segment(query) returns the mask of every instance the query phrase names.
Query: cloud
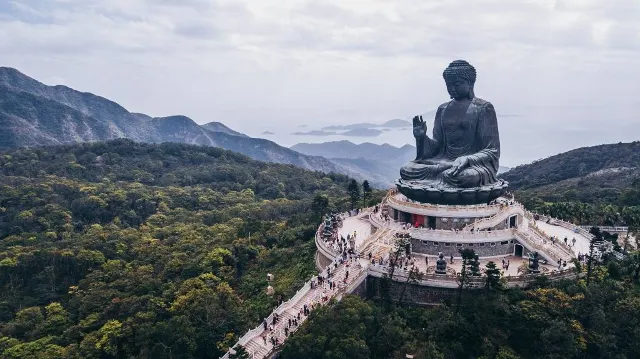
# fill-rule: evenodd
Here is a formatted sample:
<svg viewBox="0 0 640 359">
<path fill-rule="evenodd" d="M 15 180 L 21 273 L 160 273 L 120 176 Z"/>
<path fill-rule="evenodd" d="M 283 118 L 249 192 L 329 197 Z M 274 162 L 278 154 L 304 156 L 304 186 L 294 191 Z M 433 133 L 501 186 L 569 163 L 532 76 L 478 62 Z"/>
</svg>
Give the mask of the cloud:
<svg viewBox="0 0 640 359">
<path fill-rule="evenodd" d="M 523 114 L 503 120 L 503 156 L 529 156 L 517 146 L 541 136 L 523 136 L 520 131 L 539 133 L 565 121 L 568 128 L 601 126 L 608 116 L 607 139 L 612 139 L 616 133 L 628 134 L 627 124 L 635 122 L 640 58 L 640 1 L 627 0 L 393 0 L 180 0 L 11 0 L 0 2 L 0 52 L 3 65 L 9 65 L 41 80 L 61 78 L 71 87 L 108 97 L 135 111 L 156 115 L 185 114 L 202 123 L 215 120 L 233 123 L 240 131 L 257 135 L 274 123 L 281 127 L 305 125 L 315 128 L 336 124 L 363 122 L 379 123 L 397 117 L 405 118 L 434 108 L 447 99 L 440 74 L 452 59 L 465 58 L 478 68 L 477 94 L 493 102 L 498 112 Z M 599 102 L 612 109 L 608 111 L 576 113 L 577 107 Z M 571 139 L 571 143 L 600 141 L 591 130 L 585 138 Z M 277 130 L 276 140 L 285 141 L 291 130 Z M 551 144 L 540 158 L 562 147 Z"/>
</svg>

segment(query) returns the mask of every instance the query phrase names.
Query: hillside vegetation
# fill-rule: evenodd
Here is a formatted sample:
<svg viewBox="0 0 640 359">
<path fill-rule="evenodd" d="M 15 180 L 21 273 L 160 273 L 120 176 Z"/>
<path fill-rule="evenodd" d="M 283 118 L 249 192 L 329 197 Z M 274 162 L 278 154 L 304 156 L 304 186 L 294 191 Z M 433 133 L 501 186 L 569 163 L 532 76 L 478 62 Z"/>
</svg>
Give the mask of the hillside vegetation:
<svg viewBox="0 0 640 359">
<path fill-rule="evenodd" d="M 0 149 L 49 145 L 70 144 L 84 142 L 104 141 L 125 138 L 139 142 L 154 143 L 172 142 L 219 147 L 246 155 L 256 160 L 284 164 L 292 164 L 309 170 L 342 173 L 361 180 L 369 180 L 374 187 L 386 188 L 390 182 L 378 175 L 352 165 L 345 167 L 321 157 L 305 155 L 265 139 L 253 138 L 237 132 L 218 122 L 212 122 L 200 125 L 190 118 L 185 116 L 152 117 L 144 114 L 133 113 L 111 100 L 89 93 L 81 92 L 65 86 L 48 86 L 12 68 L 0 67 Z"/>
<path fill-rule="evenodd" d="M 113 142 L 19 149 L 0 153 L 0 358 L 217 358 L 249 328 L 254 326 L 276 306 L 279 294 L 285 298 L 294 293 L 314 271 L 314 236 L 320 214 L 311 211 L 314 195 L 326 195 L 331 209 L 344 209 L 348 177 L 307 171 L 288 165 L 265 164 L 219 148 L 172 144 L 153 145 L 117 140 Z M 276 297 L 265 295 L 267 272 L 275 275 Z"/>
<path fill-rule="evenodd" d="M 581 148 L 540 160 L 531 164 L 519 166 L 501 175 L 509 184 L 511 190 L 515 190 L 515 195 L 531 209 L 581 224 L 606 225 L 625 225 L 640 227 L 640 142 L 631 142 Z"/>
</svg>

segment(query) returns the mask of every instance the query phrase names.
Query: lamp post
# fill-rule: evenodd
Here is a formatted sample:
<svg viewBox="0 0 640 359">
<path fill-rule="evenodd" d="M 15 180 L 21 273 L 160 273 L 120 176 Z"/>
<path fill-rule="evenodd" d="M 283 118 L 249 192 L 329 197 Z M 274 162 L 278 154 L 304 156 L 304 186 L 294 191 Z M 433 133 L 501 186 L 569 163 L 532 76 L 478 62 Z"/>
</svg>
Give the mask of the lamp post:
<svg viewBox="0 0 640 359">
<path fill-rule="evenodd" d="M 273 282 L 273 275 L 269 273 L 268 273 L 266 277 L 267 277 L 267 281 L 268 285 L 266 291 L 267 295 L 269 296 L 273 296 L 275 292 L 274 288 L 271 285 L 272 280 Z"/>
</svg>

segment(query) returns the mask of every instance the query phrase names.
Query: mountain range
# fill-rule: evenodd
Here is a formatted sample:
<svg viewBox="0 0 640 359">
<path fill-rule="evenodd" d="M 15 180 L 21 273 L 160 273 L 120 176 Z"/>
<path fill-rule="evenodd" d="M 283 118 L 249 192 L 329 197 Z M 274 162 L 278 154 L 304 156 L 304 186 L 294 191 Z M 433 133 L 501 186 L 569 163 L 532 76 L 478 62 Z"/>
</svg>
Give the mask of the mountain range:
<svg viewBox="0 0 640 359">
<path fill-rule="evenodd" d="M 375 187 L 384 188 L 390 185 L 389 180 L 376 173 L 372 173 L 353 164 L 343 165 L 319 156 L 305 155 L 265 139 L 253 138 L 233 130 L 219 122 L 212 122 L 202 125 L 185 116 L 152 117 L 144 114 L 130 112 L 118 104 L 105 98 L 90 93 L 80 92 L 65 86 L 48 86 L 12 68 L 0 67 L 0 149 L 7 149 L 28 146 L 54 145 L 125 138 L 140 142 L 155 143 L 170 142 L 215 146 L 244 154 L 254 159 L 269 162 L 289 164 L 315 171 L 343 173 L 360 180 L 366 179 Z"/>
<path fill-rule="evenodd" d="M 292 165 L 311 170 L 346 174 L 359 180 L 367 179 L 374 187 L 382 188 L 391 187 L 401 166 L 415 157 L 415 147 L 410 145 L 399 147 L 386 144 L 380 145 L 369 143 L 355 144 L 348 141 L 337 141 L 314 144 L 302 143 L 286 148 L 266 139 L 254 138 L 233 130 L 220 122 L 212 122 L 202 125 L 185 116 L 152 117 L 145 114 L 130 112 L 115 102 L 90 93 L 80 92 L 65 86 L 47 86 L 11 68 L 0 67 L 0 150 L 28 146 L 45 146 L 126 138 L 134 141 L 152 143 L 175 142 L 219 147 L 244 154 L 256 160 Z M 511 189 L 552 201 L 571 200 L 604 202 L 613 200 L 640 177 L 640 141 L 580 148 L 511 169 L 500 167 L 500 176 L 510 182 Z"/>
</svg>

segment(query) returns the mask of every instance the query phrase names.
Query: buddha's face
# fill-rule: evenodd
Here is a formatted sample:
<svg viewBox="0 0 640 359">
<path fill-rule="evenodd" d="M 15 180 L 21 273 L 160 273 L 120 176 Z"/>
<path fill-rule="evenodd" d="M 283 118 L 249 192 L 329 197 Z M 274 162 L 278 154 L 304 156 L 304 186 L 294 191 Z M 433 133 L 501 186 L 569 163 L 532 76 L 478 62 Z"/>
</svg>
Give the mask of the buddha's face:
<svg viewBox="0 0 640 359">
<path fill-rule="evenodd" d="M 451 98 L 456 100 L 469 99 L 471 98 L 470 93 L 471 95 L 472 87 L 468 80 L 460 77 L 456 77 L 448 80 L 446 82 L 448 92 Z"/>
</svg>

